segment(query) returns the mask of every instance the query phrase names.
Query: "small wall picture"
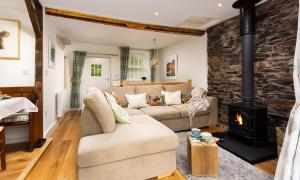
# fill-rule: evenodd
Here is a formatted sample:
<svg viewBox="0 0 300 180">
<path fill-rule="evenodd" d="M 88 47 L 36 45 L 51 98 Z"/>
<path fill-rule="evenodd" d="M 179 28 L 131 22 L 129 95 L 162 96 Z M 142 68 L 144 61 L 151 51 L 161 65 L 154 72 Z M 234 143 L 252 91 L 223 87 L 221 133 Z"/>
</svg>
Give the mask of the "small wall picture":
<svg viewBox="0 0 300 180">
<path fill-rule="evenodd" d="M 175 56 L 172 56 L 166 59 L 165 64 L 165 68 L 166 78 L 169 79 L 177 79 L 177 55 L 173 55 Z"/>
<path fill-rule="evenodd" d="M 101 70 L 102 72 L 101 65 L 102 64 L 92 64 L 91 67 L 91 76 L 96 76 L 100 77 L 101 75 Z"/>
<path fill-rule="evenodd" d="M 19 60 L 20 58 L 20 31 L 21 25 L 20 21 L 15 20 L 1 19 L 0 17 L 0 59 L 4 59 L 9 60 L 9 59 L 14 60 Z"/>
<path fill-rule="evenodd" d="M 48 51 L 49 55 L 48 62 L 48 67 L 51 68 L 55 69 L 56 59 L 56 50 L 55 41 L 50 38 L 49 39 L 49 53 Z"/>
</svg>

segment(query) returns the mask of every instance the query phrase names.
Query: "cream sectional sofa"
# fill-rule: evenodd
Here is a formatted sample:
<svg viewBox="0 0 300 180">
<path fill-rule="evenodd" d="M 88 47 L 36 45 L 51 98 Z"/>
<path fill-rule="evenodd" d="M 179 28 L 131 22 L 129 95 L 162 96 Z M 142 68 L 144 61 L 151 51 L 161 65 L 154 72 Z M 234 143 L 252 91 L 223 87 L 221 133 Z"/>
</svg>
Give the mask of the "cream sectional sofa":
<svg viewBox="0 0 300 180">
<path fill-rule="evenodd" d="M 109 89 L 103 90 L 109 93 L 114 92 L 120 101 L 120 104 L 127 110 L 129 114 L 144 114 L 148 115 L 157 120 L 168 127 L 174 131 L 181 131 L 188 130 L 191 128 L 196 128 L 215 125 L 217 124 L 218 114 L 218 103 L 217 98 L 213 97 L 207 97 L 210 104 L 210 106 L 208 110 L 200 113 L 197 118 L 190 122 L 187 111 L 187 106 L 186 104 L 166 106 L 150 106 L 145 108 L 137 109 L 128 109 L 127 106 L 128 105 L 124 94 L 138 94 L 145 93 L 153 95 L 160 95 L 162 90 L 171 91 L 181 90 L 184 94 L 188 94 L 190 90 L 188 83 L 180 83 L 182 84 L 168 85 L 160 85 L 162 84 L 139 86 L 117 87 L 113 87 Z"/>
<path fill-rule="evenodd" d="M 165 90 L 169 91 L 179 89 L 185 92 L 185 85 L 179 85 L 172 87 L 164 87 L 161 85 L 154 85 L 152 86 L 113 87 L 102 91 L 110 92 L 114 92 L 119 99 L 120 103 L 131 116 L 132 124 L 116 124 L 115 130 L 110 133 L 103 133 L 103 130 L 97 121 L 94 113 L 89 107 L 85 107 L 81 115 L 81 137 L 78 152 L 78 173 L 79 179 L 117 180 L 122 179 L 131 180 L 140 180 L 155 177 L 164 174 L 176 171 L 176 151 L 178 144 L 178 136 L 172 131 L 177 131 L 188 130 L 194 127 L 201 127 L 215 125 L 217 121 L 217 99 L 209 96 L 210 108 L 198 116 L 196 120 L 190 122 L 188 116 L 186 109 L 186 105 L 162 106 L 154 106 L 138 109 L 128 109 L 125 94 L 138 94 L 144 92 L 151 94 L 158 94 L 161 90 Z M 103 102 L 98 106 L 109 106 L 107 102 Z M 101 96 L 104 96 L 102 92 Z"/>
</svg>

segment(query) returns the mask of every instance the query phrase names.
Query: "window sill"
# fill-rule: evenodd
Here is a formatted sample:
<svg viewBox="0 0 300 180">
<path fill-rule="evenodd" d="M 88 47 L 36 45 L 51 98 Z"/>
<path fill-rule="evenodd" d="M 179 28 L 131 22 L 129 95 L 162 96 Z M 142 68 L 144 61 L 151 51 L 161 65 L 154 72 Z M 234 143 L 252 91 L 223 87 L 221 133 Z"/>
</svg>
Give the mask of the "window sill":
<svg viewBox="0 0 300 180">
<path fill-rule="evenodd" d="M 146 80 L 147 81 L 133 79 L 127 79 L 128 82 L 149 82 Z"/>
</svg>

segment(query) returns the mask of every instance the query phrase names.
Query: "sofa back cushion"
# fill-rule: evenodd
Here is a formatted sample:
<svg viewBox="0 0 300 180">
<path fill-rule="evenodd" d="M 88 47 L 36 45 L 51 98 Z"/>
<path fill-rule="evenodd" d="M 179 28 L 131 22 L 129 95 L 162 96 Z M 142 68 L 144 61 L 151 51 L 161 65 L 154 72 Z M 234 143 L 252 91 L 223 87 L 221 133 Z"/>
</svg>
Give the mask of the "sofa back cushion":
<svg viewBox="0 0 300 180">
<path fill-rule="evenodd" d="M 160 96 L 161 94 L 162 89 L 163 91 L 163 86 L 160 84 L 156 84 L 158 85 L 150 85 L 140 86 L 136 86 L 136 94 L 139 94 L 146 93 L 147 97 L 147 103 L 150 104 L 150 97 L 148 96 Z"/>
<path fill-rule="evenodd" d="M 165 85 L 163 86 L 164 90 L 164 91 L 173 92 L 177 91 L 181 91 L 181 93 L 187 95 L 191 93 L 191 88 L 189 84 L 187 83 L 181 83 L 179 84 L 169 85 Z"/>
<path fill-rule="evenodd" d="M 80 132 L 80 136 L 83 137 L 96 134 L 100 134 L 104 132 L 103 131 L 95 116 L 93 112 L 92 112 L 87 108 L 85 107 L 81 112 L 80 123 L 80 127 L 81 131 Z"/>
<path fill-rule="evenodd" d="M 153 95 L 157 96 L 161 95 L 161 91 L 163 90 L 163 86 L 160 84 L 156 85 L 152 85 L 140 86 L 136 86 L 136 94 L 140 94 L 145 93 L 148 95 Z"/>
<path fill-rule="evenodd" d="M 104 91 L 110 93 L 114 93 L 114 94 L 116 97 L 118 101 L 122 107 L 127 107 L 128 105 L 127 98 L 126 100 L 125 94 L 134 95 L 135 93 L 135 87 L 131 86 L 127 87 L 113 87 L 108 90 L 106 90 Z"/>
<path fill-rule="evenodd" d="M 103 133 L 110 133 L 114 131 L 116 126 L 114 117 L 113 112 L 105 97 L 105 96 L 101 90 L 100 90 L 93 92 L 85 97 L 84 103 L 87 109 L 89 109 L 93 114 L 98 123 L 103 131 Z"/>
</svg>

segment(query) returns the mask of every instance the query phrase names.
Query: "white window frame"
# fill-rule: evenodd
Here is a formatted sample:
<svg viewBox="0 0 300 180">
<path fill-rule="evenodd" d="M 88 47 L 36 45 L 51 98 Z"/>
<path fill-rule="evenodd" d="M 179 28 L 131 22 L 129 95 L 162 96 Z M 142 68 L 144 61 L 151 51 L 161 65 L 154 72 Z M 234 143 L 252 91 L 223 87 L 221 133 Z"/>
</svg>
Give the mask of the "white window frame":
<svg viewBox="0 0 300 180">
<path fill-rule="evenodd" d="M 145 82 L 149 82 L 150 80 L 150 55 L 149 51 L 145 50 L 136 50 L 132 49 L 134 50 L 130 50 L 129 55 L 129 57 L 131 53 L 132 54 L 138 54 L 143 56 L 144 57 L 142 66 L 140 67 L 143 68 L 143 75 L 140 77 L 144 77 L 143 76 L 147 78 Z M 127 76 L 127 80 L 131 82 L 139 82 L 144 81 L 140 78 L 131 78 L 128 76 Z M 138 67 L 131 67 L 129 62 L 128 62 L 128 74 L 126 75 L 129 75 L 130 68 L 140 68 Z M 130 56 L 129 59 L 130 62 Z"/>
</svg>

